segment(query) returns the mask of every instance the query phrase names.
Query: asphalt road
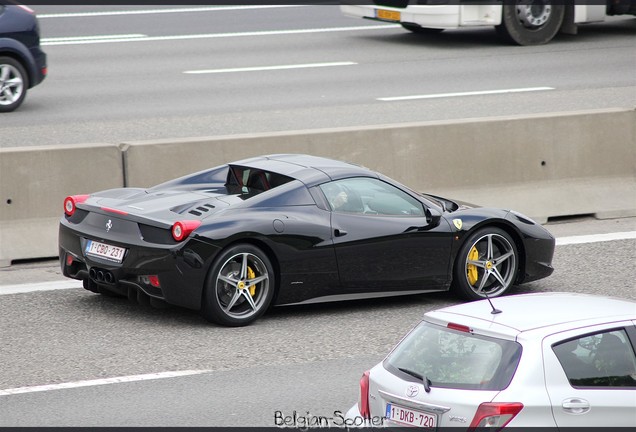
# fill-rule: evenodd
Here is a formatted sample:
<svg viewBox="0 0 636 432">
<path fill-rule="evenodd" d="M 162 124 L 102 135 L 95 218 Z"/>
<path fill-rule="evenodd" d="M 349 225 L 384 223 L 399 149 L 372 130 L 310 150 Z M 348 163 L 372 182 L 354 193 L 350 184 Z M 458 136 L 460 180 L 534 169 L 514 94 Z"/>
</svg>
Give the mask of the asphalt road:
<svg viewBox="0 0 636 432">
<path fill-rule="evenodd" d="M 402 335 L 417 322 L 424 311 L 459 302 L 450 294 L 431 294 L 388 299 L 274 309 L 253 325 L 245 328 L 223 328 L 206 323 L 196 312 L 175 308 L 164 310 L 145 308 L 122 299 L 104 297 L 77 288 L 53 291 L 0 295 L 0 339 L 4 343 L 0 352 L 0 426 L 275 426 L 275 412 L 334 416 L 334 411 L 345 411 L 357 400 L 359 375 L 383 357 Z M 636 239 L 610 241 L 557 246 L 554 262 L 555 273 L 546 279 L 515 288 L 514 292 L 561 291 L 603 294 L 636 300 L 636 291 L 634 287 Z M 5 395 L 3 391 L 17 388 L 159 373 L 166 371 L 196 371 L 196 375 L 152 380 Z M 583 234 L 636 231 L 636 218 L 601 221 L 587 219 L 546 225 L 559 238 Z M 0 288 L 11 284 L 61 280 L 55 261 L 25 264 L 0 270 Z"/>
<path fill-rule="evenodd" d="M 0 118 L 0 147 L 122 141 L 304 129 L 634 106 L 636 83 L 633 43 L 636 21 L 632 19 L 582 27 L 578 36 L 561 36 L 548 45 L 537 47 L 503 46 L 491 29 L 447 31 L 433 38 L 412 35 L 399 28 L 341 17 L 337 8 L 321 6 L 168 13 L 78 16 L 77 11 L 119 11 L 117 6 L 38 6 L 51 75 L 29 94 L 23 108 Z M 275 426 L 275 412 L 333 416 L 335 411 L 345 411 L 357 400 L 359 375 L 385 355 L 395 342 L 428 310 L 458 301 L 446 294 L 275 309 L 249 328 L 227 329 L 208 324 L 195 312 L 179 309 L 155 310 L 73 288 L 0 296 L 0 426 Z M 569 291 L 605 294 L 635 299 L 636 239 L 558 246 L 555 258 L 555 272 L 550 278 L 517 288 L 514 292 Z M 24 263 L 0 270 L 0 295 L 3 286 L 62 280 L 55 262 Z M 159 373 L 167 371 L 193 371 L 196 375 L 15 394 L 1 394 L 10 389 Z M 550 225 L 557 236 L 636 230 L 634 218 L 614 221 L 581 221 Z M 386 101 L 379 98 L 528 88 L 552 88 L 514 93 Z M 147 10 L 140 6 L 125 10 Z"/>
<path fill-rule="evenodd" d="M 608 23 L 581 26 L 578 36 L 561 35 L 547 45 L 534 47 L 509 46 L 500 41 L 492 28 L 451 30 L 435 36 L 414 35 L 397 26 L 344 17 L 336 6 L 241 9 L 204 8 L 189 12 L 171 6 L 148 12 L 149 7 L 82 6 L 36 6 L 49 62 L 49 75 L 45 82 L 31 91 L 21 109 L 0 118 L 0 147 L 130 141 L 323 128 L 635 106 L 636 98 L 636 59 L 633 41 L 636 34 L 636 20 L 619 17 Z M 427 95 L 427 99 L 395 100 L 404 97 Z M 108 11 L 129 12 L 124 14 L 103 14 Z M 476 95 L 465 92 L 487 92 Z"/>
</svg>

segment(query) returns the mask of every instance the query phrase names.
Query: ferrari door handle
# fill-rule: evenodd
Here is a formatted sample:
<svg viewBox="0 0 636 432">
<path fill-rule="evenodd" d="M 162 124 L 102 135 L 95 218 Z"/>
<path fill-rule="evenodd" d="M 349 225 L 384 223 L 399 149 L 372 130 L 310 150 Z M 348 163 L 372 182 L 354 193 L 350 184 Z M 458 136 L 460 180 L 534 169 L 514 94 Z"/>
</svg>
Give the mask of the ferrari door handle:
<svg viewBox="0 0 636 432">
<path fill-rule="evenodd" d="M 562 403 L 562 407 L 564 411 L 572 414 L 583 414 L 591 410 L 590 403 L 586 400 L 577 398 L 571 398 L 563 401 Z"/>
<path fill-rule="evenodd" d="M 335 229 L 334 231 L 334 235 L 337 237 L 341 237 L 346 235 L 347 233 L 347 231 L 340 229 Z"/>
</svg>

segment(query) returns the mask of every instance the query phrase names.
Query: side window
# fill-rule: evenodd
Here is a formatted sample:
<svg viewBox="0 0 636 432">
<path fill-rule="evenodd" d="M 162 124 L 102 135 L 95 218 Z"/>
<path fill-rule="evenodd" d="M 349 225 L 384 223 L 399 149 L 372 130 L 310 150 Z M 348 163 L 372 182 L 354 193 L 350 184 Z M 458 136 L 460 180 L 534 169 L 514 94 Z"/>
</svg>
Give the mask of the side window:
<svg viewBox="0 0 636 432">
<path fill-rule="evenodd" d="M 636 357 L 624 330 L 620 329 L 589 335 L 554 345 L 552 348 L 562 366 L 571 385 L 578 388 L 615 387 L 636 387 Z"/>
<path fill-rule="evenodd" d="M 363 177 L 328 182 L 320 186 L 328 201 L 332 211 L 362 214 L 371 214 L 397 216 L 424 216 L 424 210 L 421 203 L 403 191 L 378 179 Z"/>
</svg>

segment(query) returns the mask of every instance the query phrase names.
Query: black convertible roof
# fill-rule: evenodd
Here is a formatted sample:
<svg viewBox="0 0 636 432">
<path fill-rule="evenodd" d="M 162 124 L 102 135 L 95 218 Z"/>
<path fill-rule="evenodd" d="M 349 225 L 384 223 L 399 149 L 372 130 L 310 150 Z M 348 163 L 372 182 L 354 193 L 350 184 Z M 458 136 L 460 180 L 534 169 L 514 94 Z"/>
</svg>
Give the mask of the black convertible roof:
<svg viewBox="0 0 636 432">
<path fill-rule="evenodd" d="M 367 168 L 350 163 L 327 158 L 303 154 L 276 154 L 272 155 L 267 155 L 241 160 L 228 164 L 247 167 L 273 172 L 297 179 L 308 185 L 314 184 L 330 180 L 354 176 L 367 176 L 378 177 L 377 173 Z"/>
</svg>

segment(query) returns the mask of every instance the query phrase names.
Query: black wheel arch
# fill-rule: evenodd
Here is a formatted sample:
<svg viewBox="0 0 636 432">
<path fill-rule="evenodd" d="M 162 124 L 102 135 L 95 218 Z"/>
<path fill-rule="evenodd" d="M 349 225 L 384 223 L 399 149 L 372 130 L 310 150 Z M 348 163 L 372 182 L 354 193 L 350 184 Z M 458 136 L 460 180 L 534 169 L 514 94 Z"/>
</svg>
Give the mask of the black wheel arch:
<svg viewBox="0 0 636 432">
<path fill-rule="evenodd" d="M 263 239 L 256 237 L 237 237 L 224 244 L 215 255 L 214 259 L 209 262 L 204 281 L 204 286 L 202 287 L 200 301 L 202 306 L 204 301 L 205 291 L 205 286 L 209 281 L 214 266 L 218 257 L 225 251 L 239 244 L 247 244 L 258 248 L 264 252 L 272 265 L 275 275 L 274 294 L 270 306 L 274 305 L 279 292 L 280 276 L 280 266 L 278 258 L 272 247 Z"/>
<path fill-rule="evenodd" d="M 476 224 L 466 231 L 462 233 L 461 240 L 454 245 L 449 273 L 452 280 L 456 265 L 459 258 L 459 251 L 471 235 L 478 230 L 485 228 L 497 228 L 502 230 L 508 234 L 514 242 L 518 253 L 517 273 L 514 284 L 522 284 L 525 274 L 526 252 L 522 234 L 513 224 L 503 219 L 499 219 L 495 220 L 489 219 Z"/>
<path fill-rule="evenodd" d="M 36 72 L 34 68 L 35 66 L 35 61 L 29 51 L 15 40 L 6 38 L 0 38 L 0 57 L 8 57 L 13 59 L 19 63 L 27 74 L 28 81 L 27 86 L 28 89 L 32 88 L 35 81 L 35 76 Z"/>
</svg>

